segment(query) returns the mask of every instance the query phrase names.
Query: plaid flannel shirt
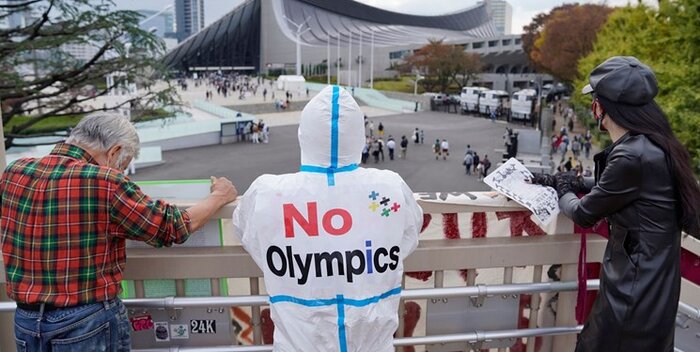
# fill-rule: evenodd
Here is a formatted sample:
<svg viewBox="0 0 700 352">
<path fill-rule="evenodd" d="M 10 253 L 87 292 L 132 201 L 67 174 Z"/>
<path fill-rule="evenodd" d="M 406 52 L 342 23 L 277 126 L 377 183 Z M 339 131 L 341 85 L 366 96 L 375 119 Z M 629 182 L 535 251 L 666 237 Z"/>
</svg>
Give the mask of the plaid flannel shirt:
<svg viewBox="0 0 700 352">
<path fill-rule="evenodd" d="M 45 303 L 57 306 L 70 306 L 102 301 L 116 297 L 121 291 L 122 274 L 126 260 L 125 239 L 143 241 L 154 247 L 169 246 L 185 242 L 189 236 L 189 215 L 173 206 L 145 195 L 138 187 L 119 171 L 97 165 L 89 153 L 74 145 L 58 144 L 47 157 L 21 159 L 8 166 L 0 180 L 0 240 L 6 274 L 8 296 L 18 302 L 32 304 Z"/>
</svg>

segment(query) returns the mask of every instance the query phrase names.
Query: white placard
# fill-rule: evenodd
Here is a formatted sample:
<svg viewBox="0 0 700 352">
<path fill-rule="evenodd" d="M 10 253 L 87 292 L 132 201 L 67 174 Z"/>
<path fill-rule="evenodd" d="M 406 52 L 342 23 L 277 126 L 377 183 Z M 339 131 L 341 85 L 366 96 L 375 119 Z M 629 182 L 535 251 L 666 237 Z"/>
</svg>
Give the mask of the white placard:
<svg viewBox="0 0 700 352">
<path fill-rule="evenodd" d="M 539 185 L 534 185 L 526 181 L 532 178 L 532 173 L 515 158 L 512 158 L 495 170 L 484 179 L 484 182 L 495 190 L 503 194 L 529 209 L 542 224 L 546 225 L 559 214 L 558 198 L 556 191 L 552 188 Z"/>
</svg>

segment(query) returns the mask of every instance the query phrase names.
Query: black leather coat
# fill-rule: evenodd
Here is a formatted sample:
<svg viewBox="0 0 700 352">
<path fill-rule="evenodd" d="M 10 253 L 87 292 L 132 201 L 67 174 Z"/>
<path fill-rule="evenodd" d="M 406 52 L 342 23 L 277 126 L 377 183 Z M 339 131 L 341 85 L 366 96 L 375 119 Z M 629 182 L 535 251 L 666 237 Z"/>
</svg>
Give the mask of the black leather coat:
<svg viewBox="0 0 700 352">
<path fill-rule="evenodd" d="M 632 135 L 628 133 L 611 146 L 596 156 L 596 184 L 586 196 L 579 200 L 570 192 L 560 199 L 560 209 L 580 226 L 589 227 L 606 217 L 610 225 L 610 236 L 603 259 L 599 294 L 577 343 L 576 352 L 646 352 L 673 351 L 675 320 L 680 292 L 680 240 L 679 209 L 671 171 L 664 152 L 643 135 Z"/>
</svg>

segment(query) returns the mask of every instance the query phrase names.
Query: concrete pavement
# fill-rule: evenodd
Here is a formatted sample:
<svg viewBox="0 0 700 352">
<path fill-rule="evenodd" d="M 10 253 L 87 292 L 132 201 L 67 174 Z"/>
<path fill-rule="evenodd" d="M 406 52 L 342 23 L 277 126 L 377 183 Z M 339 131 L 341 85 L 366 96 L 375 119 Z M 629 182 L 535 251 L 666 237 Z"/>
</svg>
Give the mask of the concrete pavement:
<svg viewBox="0 0 700 352">
<path fill-rule="evenodd" d="M 462 162 L 467 143 L 482 157 L 486 154 L 491 158 L 494 170 L 497 161 L 494 149 L 503 147 L 502 135 L 507 125 L 493 122 L 485 118 L 434 112 L 417 113 L 375 117 L 371 117 L 376 129 L 380 121 L 385 125 L 385 139 L 392 134 L 398 143 L 402 134 L 410 139 L 415 127 L 425 130 L 425 144 L 415 144 L 410 141 L 406 160 L 389 161 L 388 152 L 385 151 L 385 161 L 376 164 L 372 161 L 362 166 L 393 170 L 400 174 L 414 191 L 472 191 L 489 190 L 488 186 L 473 176 L 466 176 Z M 164 165 L 140 170 L 132 177 L 136 180 L 194 179 L 207 178 L 212 175 L 227 177 L 233 181 L 241 193 L 246 190 L 255 178 L 264 173 L 278 174 L 298 172 L 300 160 L 296 125 L 274 126 L 271 118 L 265 118 L 272 126 L 269 144 L 235 143 L 167 152 L 163 152 Z M 447 138 L 450 143 L 451 154 L 447 161 L 435 160 L 432 150 L 432 141 Z"/>
</svg>

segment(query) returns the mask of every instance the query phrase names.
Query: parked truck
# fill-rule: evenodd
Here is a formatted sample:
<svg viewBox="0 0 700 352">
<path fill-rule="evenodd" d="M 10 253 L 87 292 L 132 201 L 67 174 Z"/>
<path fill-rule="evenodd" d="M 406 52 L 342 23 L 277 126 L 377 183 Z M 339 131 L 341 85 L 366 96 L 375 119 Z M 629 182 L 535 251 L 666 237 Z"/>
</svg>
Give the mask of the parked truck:
<svg viewBox="0 0 700 352">
<path fill-rule="evenodd" d="M 485 90 L 480 93 L 479 104 L 479 112 L 488 116 L 490 116 L 491 112 L 495 112 L 497 117 L 504 116 L 508 117 L 510 110 L 510 96 L 507 92 L 499 90 Z"/>
<path fill-rule="evenodd" d="M 482 87 L 463 87 L 460 95 L 462 112 L 464 113 L 473 112 L 479 112 L 479 104 L 480 94 L 489 89 Z"/>
<path fill-rule="evenodd" d="M 511 115 L 512 119 L 528 122 L 532 120 L 535 113 L 535 109 L 537 97 L 537 92 L 533 89 L 523 89 L 513 94 L 511 101 Z"/>
</svg>

